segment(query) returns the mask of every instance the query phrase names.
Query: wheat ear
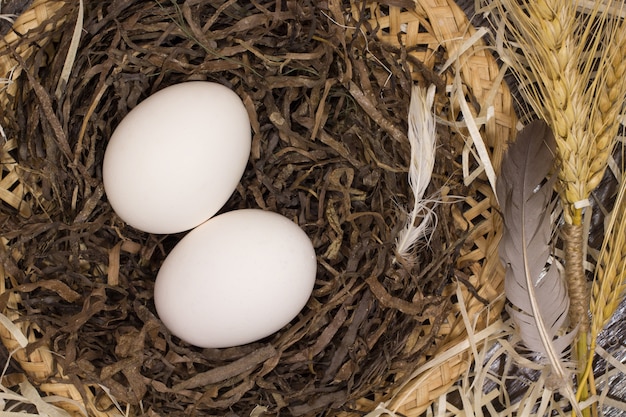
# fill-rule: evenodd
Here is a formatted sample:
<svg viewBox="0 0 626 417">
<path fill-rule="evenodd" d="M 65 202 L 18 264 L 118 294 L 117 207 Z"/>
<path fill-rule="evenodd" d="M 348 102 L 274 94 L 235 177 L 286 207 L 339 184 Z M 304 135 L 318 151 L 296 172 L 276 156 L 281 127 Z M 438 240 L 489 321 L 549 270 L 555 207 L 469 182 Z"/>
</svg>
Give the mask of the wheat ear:
<svg viewBox="0 0 626 417">
<path fill-rule="evenodd" d="M 599 79 L 603 81 L 598 87 L 596 104 L 591 119 L 591 134 L 595 139 L 596 156 L 590 160 L 590 176 L 588 180 L 588 187 L 592 190 L 600 183 L 610 155 L 613 150 L 619 125 L 618 118 L 622 110 L 626 93 L 626 25 L 624 21 L 620 24 L 612 25 L 612 30 L 608 31 L 606 38 L 608 42 L 604 56 L 600 62 L 601 67 L 597 70 L 603 74 Z"/>
<path fill-rule="evenodd" d="M 626 180 L 622 179 L 618 195 L 605 234 L 605 238 L 598 259 L 595 271 L 595 275 L 591 293 L 590 308 L 592 316 L 590 332 L 590 352 L 594 352 L 599 333 L 616 311 L 626 292 L 626 229 L 622 226 L 626 220 Z M 593 360 L 593 355 L 589 355 L 581 381 L 585 383 L 591 375 Z"/>
<path fill-rule="evenodd" d="M 596 171 L 595 175 L 589 179 L 589 184 L 594 188 L 599 184 L 605 169 L 609 157 L 614 147 L 619 126 L 618 118 L 622 110 L 626 91 L 626 33 L 626 23 L 614 26 L 606 52 L 601 62 L 603 66 L 598 69 L 604 73 L 604 82 L 598 92 L 598 99 L 593 113 L 591 129 L 596 141 L 597 154 L 595 159 L 590 161 L 592 171 Z M 592 288 L 592 296 L 590 302 L 590 309 L 592 313 L 591 336 L 593 341 L 602 327 L 613 314 L 622 295 L 622 291 L 616 291 L 615 284 L 621 279 L 625 266 L 626 238 L 623 227 L 618 227 L 625 219 L 626 204 L 623 203 L 626 184 L 623 179 L 613 213 L 609 229 L 606 234 L 596 272 L 596 279 Z"/>
<path fill-rule="evenodd" d="M 616 117 L 619 113 L 626 94 L 625 64 L 623 60 L 626 49 L 625 27 L 609 14 L 609 8 L 602 9 L 599 1 L 584 17 L 577 13 L 576 1 L 542 0 L 521 3 L 513 0 L 499 0 L 502 17 L 506 16 L 504 23 L 512 35 L 502 52 L 520 81 L 520 88 L 533 108 L 553 129 L 557 142 L 557 157 L 560 163 L 559 176 L 561 193 L 564 204 L 566 223 L 577 224 L 581 206 L 599 182 L 607 165 L 608 157 L 615 141 L 615 134 L 618 124 Z"/>
<path fill-rule="evenodd" d="M 592 314 L 591 335 L 595 340 L 601 330 L 614 314 L 622 299 L 626 290 L 626 232 L 622 226 L 626 220 L 626 202 L 622 199 L 620 207 L 615 210 L 613 215 L 616 219 L 615 224 L 611 229 L 605 240 L 596 269 L 596 279 L 593 284 L 590 306 Z"/>
</svg>

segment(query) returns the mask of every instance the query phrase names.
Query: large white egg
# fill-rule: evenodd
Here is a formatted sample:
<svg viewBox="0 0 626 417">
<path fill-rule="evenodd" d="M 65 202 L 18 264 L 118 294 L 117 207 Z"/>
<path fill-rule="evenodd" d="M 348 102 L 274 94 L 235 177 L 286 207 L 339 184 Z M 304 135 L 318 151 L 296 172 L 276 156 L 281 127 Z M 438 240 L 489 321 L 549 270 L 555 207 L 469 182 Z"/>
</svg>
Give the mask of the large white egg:
<svg viewBox="0 0 626 417">
<path fill-rule="evenodd" d="M 247 112 L 239 96 L 227 87 L 216 83 L 195 81 L 172 85 L 150 96 L 128 113 L 114 131 L 107 146 L 103 166 L 103 182 L 108 200 L 119 217 L 131 226 L 146 232 L 164 234 L 186 231 L 202 223 L 217 213 L 234 191 L 246 167 L 251 147 L 251 129 Z"/>
<path fill-rule="evenodd" d="M 165 260 L 156 279 L 154 297 L 157 313 L 170 332 L 190 344 L 207 348 L 231 347 L 252 342 L 270 335 L 288 324 L 306 304 L 314 287 L 317 267 L 315 251 L 309 238 L 301 228 L 287 218 L 278 214 L 255 209 L 243 209 L 218 215 L 190 232 L 178 243 Z"/>
</svg>

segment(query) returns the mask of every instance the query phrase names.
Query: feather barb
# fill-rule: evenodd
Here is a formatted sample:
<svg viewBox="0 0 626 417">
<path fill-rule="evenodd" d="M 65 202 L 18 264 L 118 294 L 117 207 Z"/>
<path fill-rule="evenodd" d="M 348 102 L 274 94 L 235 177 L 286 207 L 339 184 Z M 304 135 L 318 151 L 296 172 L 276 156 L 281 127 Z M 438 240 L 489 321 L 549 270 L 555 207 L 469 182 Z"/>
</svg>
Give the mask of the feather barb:
<svg viewBox="0 0 626 417">
<path fill-rule="evenodd" d="M 553 187 L 556 177 L 552 176 L 546 180 L 554 164 L 554 136 L 545 122 L 536 120 L 521 131 L 516 142 L 510 146 L 503 160 L 501 175 L 497 183 L 497 190 L 505 227 L 500 248 L 500 256 L 507 267 L 505 279 L 505 293 L 510 304 L 507 307 L 522 341 L 528 348 L 540 354 L 549 367 L 555 387 L 561 387 L 576 410 L 577 406 L 571 381 L 564 362 L 564 357 L 574 338 L 576 332 L 561 334 L 567 323 L 569 300 L 565 281 L 556 265 L 557 261 L 551 254 L 551 238 L 553 226 L 551 216 L 556 200 L 553 196 Z"/>
<path fill-rule="evenodd" d="M 399 232 L 396 242 L 396 259 L 400 259 L 410 265 L 414 263 L 415 257 L 412 252 L 418 240 L 426 236 L 435 216 L 431 208 L 427 206 L 423 197 L 430 182 L 435 162 L 436 136 L 436 126 L 433 108 L 436 88 L 434 84 L 426 88 L 415 85 L 412 88 L 408 119 L 408 135 L 411 151 L 411 156 L 408 176 L 408 180 L 413 196 L 413 208 L 407 215 L 407 220 L 403 229 Z"/>
</svg>

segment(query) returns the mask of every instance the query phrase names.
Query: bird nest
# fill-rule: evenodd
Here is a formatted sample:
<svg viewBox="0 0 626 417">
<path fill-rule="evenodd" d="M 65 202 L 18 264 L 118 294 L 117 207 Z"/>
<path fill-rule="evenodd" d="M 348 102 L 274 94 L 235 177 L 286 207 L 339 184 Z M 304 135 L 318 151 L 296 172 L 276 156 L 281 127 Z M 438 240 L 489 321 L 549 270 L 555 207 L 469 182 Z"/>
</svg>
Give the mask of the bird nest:
<svg viewBox="0 0 626 417">
<path fill-rule="evenodd" d="M 462 352 L 437 367 L 436 382 L 416 387 L 416 369 L 466 337 L 466 323 L 483 329 L 500 311 L 503 272 L 496 253 L 502 227 L 491 188 L 463 114 L 460 98 L 476 117 L 496 170 L 504 146 L 516 121 L 493 59 L 479 45 L 461 46 L 474 31 L 452 2 L 439 9 L 425 1 L 420 7 L 353 2 L 257 2 L 200 0 L 191 2 L 86 2 L 82 10 L 77 2 L 34 2 L 38 24 L 8 36 L 0 51 L 5 74 L 12 80 L 3 93 L 0 195 L 1 310 L 10 320 L 1 336 L 29 381 L 45 394 L 62 396 L 59 405 L 72 412 L 88 411 L 92 415 L 142 414 L 177 415 L 200 413 L 248 415 L 253 412 L 275 415 L 357 415 L 398 394 L 398 390 L 422 393 L 406 409 L 423 407 L 462 372 L 469 358 Z M 312 240 L 319 264 L 314 293 L 301 313 L 285 328 L 261 341 L 228 349 L 200 349 L 184 343 L 169 333 L 156 316 L 153 300 L 154 279 L 164 258 L 183 235 L 152 235 L 129 228 L 113 212 L 103 191 L 101 165 L 108 138 L 125 115 L 149 95 L 175 83 L 193 80 L 215 81 L 229 87 L 241 97 L 251 118 L 252 150 L 242 181 L 222 211 L 253 207 L 276 212 L 296 221 Z M 426 195 L 436 196 L 443 202 L 432 206 L 437 218 L 436 227 L 415 251 L 415 266 L 394 262 L 395 241 L 413 197 L 406 177 L 411 153 L 406 131 L 411 85 L 437 85 L 438 142 L 434 172 Z M 441 28 L 433 13 L 444 13 L 452 25 Z M 4 379 L 4 385 L 18 384 L 18 377 Z"/>
</svg>

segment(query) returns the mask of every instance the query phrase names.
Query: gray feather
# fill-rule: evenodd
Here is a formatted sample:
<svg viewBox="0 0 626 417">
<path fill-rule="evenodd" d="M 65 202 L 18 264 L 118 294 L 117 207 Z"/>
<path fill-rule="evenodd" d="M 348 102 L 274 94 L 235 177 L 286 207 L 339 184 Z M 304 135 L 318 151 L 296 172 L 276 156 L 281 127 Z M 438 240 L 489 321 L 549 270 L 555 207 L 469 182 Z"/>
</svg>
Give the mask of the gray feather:
<svg viewBox="0 0 626 417">
<path fill-rule="evenodd" d="M 513 319 L 522 341 L 530 349 L 541 354 L 557 374 L 564 374 L 562 360 L 575 335 L 573 331 L 563 335 L 561 331 L 566 324 L 569 301 L 566 284 L 559 270 L 554 264 L 548 265 L 551 255 L 550 243 L 553 225 L 550 217 L 554 207 L 553 188 L 555 176 L 545 180 L 553 166 L 555 142 L 549 127 L 542 121 L 535 121 L 521 131 L 516 142 L 510 146 L 503 160 L 501 173 L 496 188 L 505 226 L 500 248 L 500 256 L 506 266 L 505 293 L 510 303 L 507 309 Z"/>
</svg>

